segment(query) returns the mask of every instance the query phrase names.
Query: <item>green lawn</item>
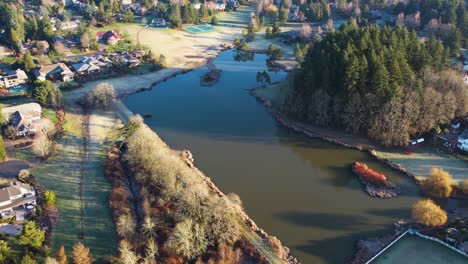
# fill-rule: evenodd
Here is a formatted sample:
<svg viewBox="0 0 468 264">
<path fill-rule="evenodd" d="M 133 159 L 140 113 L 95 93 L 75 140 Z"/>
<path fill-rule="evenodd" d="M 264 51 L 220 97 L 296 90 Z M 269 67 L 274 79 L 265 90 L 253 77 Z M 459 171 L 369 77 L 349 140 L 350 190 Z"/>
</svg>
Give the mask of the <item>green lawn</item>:
<svg viewBox="0 0 468 264">
<path fill-rule="evenodd" d="M 451 155 L 444 153 L 437 153 L 428 147 L 422 147 L 416 149 L 412 155 L 404 154 L 402 150 L 398 151 L 394 151 L 379 149 L 377 149 L 377 156 L 387 159 L 402 166 L 415 175 L 420 179 L 424 179 L 428 176 L 429 172 L 432 167 L 439 167 L 449 172 L 452 176 L 455 183 L 459 183 L 468 178 L 468 162 L 457 158 Z"/>
<path fill-rule="evenodd" d="M 103 174 L 103 169 L 106 147 L 100 142 L 89 147 L 88 156 L 84 156 L 83 139 L 80 133 L 80 116 L 68 113 L 64 136 L 58 140 L 56 151 L 48 160 L 31 170 L 44 187 L 55 192 L 57 197 L 57 205 L 59 212 L 59 220 L 53 235 L 53 249 L 55 250 L 63 244 L 69 254 L 74 243 L 80 241 L 90 248 L 95 259 L 101 264 L 106 257 L 116 254 L 117 238 L 110 208 L 108 206 L 108 196 L 112 187 Z M 83 177 L 83 186 L 79 185 Z"/>
<path fill-rule="evenodd" d="M 407 234 L 389 248 L 381 255 L 371 262 L 373 264 L 409 263 L 414 264 L 437 264 L 441 263 L 450 264 L 457 264 L 468 263 L 468 258 L 467 258 L 455 251 L 436 242 L 421 238 L 415 235 L 411 235 Z"/>
<path fill-rule="evenodd" d="M 48 118 L 50 120 L 55 124 L 59 123 L 58 122 L 58 120 L 56 116 L 56 112 L 54 110 L 48 109 L 43 109 L 42 113 L 44 117 Z"/>
</svg>

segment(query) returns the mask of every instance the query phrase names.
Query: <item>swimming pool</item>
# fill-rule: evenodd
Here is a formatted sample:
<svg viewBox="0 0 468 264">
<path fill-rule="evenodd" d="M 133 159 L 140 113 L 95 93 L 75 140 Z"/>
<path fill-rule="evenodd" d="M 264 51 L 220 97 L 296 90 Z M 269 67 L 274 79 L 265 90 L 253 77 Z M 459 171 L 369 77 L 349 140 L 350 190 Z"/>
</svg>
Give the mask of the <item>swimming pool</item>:
<svg viewBox="0 0 468 264">
<path fill-rule="evenodd" d="M 26 86 L 18 85 L 20 86 L 16 86 L 10 89 L 8 89 L 9 92 L 14 93 L 25 93 L 27 91 L 27 87 Z"/>
<path fill-rule="evenodd" d="M 193 34 L 197 34 L 211 32 L 212 32 L 217 30 L 213 27 L 209 25 L 193 25 L 195 26 L 191 26 L 185 27 L 182 29 Z"/>
</svg>

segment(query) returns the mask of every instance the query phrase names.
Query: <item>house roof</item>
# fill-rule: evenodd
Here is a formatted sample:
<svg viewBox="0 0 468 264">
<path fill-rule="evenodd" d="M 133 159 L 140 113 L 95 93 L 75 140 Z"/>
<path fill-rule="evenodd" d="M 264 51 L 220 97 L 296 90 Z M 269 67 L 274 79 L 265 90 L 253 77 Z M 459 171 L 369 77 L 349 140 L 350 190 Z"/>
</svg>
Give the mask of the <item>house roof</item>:
<svg viewBox="0 0 468 264">
<path fill-rule="evenodd" d="M 2 188 L 1 190 L 0 188 L 0 203 L 2 203 L 10 200 L 10 197 L 8 192 L 6 188 Z"/>
<path fill-rule="evenodd" d="M 22 193 L 18 187 L 14 186 L 10 186 L 5 189 L 8 191 L 10 197 L 13 196 L 21 195 Z"/>
<path fill-rule="evenodd" d="M 31 117 L 26 117 L 18 111 L 17 111 L 11 115 L 9 119 L 12 126 L 18 129 L 18 131 L 27 131 L 35 128 L 35 125 Z"/>
<path fill-rule="evenodd" d="M 96 33 L 96 37 L 101 38 L 103 38 L 107 39 L 111 37 L 113 37 L 117 39 L 118 40 L 123 39 L 124 37 L 122 34 L 117 31 L 113 30 L 109 30 L 111 31 L 105 31 L 98 32 Z"/>
<path fill-rule="evenodd" d="M 35 103 L 25 103 L 27 104 L 23 104 L 9 107 L 5 107 L 1 109 L 3 115 L 5 119 L 9 119 L 10 115 L 18 111 L 22 113 L 22 115 L 30 117 L 38 117 L 40 118 L 42 110 L 41 106 L 39 104 Z"/>
<path fill-rule="evenodd" d="M 53 64 L 41 66 L 35 69 L 34 73 L 36 77 L 48 75 L 46 74 L 53 74 L 60 73 L 63 75 L 69 75 L 70 72 L 73 76 L 73 74 L 69 68 L 63 63 L 55 63 L 57 64 Z"/>
</svg>

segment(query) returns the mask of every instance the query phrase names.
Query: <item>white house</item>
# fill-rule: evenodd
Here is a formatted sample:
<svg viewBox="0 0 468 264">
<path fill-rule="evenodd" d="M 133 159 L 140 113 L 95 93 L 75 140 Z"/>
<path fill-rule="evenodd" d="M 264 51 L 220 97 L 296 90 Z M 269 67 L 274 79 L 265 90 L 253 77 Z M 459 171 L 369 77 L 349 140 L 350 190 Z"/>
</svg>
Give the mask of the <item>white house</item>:
<svg viewBox="0 0 468 264">
<path fill-rule="evenodd" d="M 12 72 L 9 74 L 4 76 L 0 76 L 0 87 L 3 86 L 8 89 L 19 85 L 22 84 L 26 83 L 28 79 L 28 77 L 24 71 L 20 69 L 15 70 L 17 71 Z"/>
<path fill-rule="evenodd" d="M 36 103 L 29 103 L 15 106 L 2 108 L 2 114 L 5 120 L 3 121 L 8 121 L 16 130 L 16 136 L 24 136 L 33 133 L 37 132 L 38 126 L 39 128 L 38 122 L 41 118 L 42 109 L 40 105 Z"/>
<path fill-rule="evenodd" d="M 1 218 L 9 218 L 15 216 L 14 209 L 21 207 L 31 206 L 36 204 L 35 192 L 34 187 L 28 184 L 17 181 L 12 181 L 10 186 L 6 187 L 0 189 L 0 214 Z"/>
</svg>

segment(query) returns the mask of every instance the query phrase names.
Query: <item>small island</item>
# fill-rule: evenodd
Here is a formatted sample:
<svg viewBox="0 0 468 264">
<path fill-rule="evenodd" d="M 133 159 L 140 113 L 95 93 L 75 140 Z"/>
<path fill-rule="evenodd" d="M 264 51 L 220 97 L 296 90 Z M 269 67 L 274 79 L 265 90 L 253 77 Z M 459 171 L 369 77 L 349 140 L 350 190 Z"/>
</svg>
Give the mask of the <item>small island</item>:
<svg viewBox="0 0 468 264">
<path fill-rule="evenodd" d="M 221 69 L 217 69 L 212 60 L 213 59 L 208 59 L 207 64 L 206 64 L 209 69 L 209 72 L 202 76 L 200 82 L 201 85 L 204 86 L 211 86 L 215 84 L 217 82 L 221 75 L 222 70 Z"/>
<path fill-rule="evenodd" d="M 398 196 L 400 193 L 400 188 L 395 184 L 387 180 L 386 176 L 379 172 L 375 171 L 370 168 L 364 163 L 359 162 L 355 162 L 352 167 L 352 171 L 357 175 L 360 181 L 365 188 L 365 190 L 369 195 L 373 197 L 384 198 L 390 198 Z"/>
</svg>

